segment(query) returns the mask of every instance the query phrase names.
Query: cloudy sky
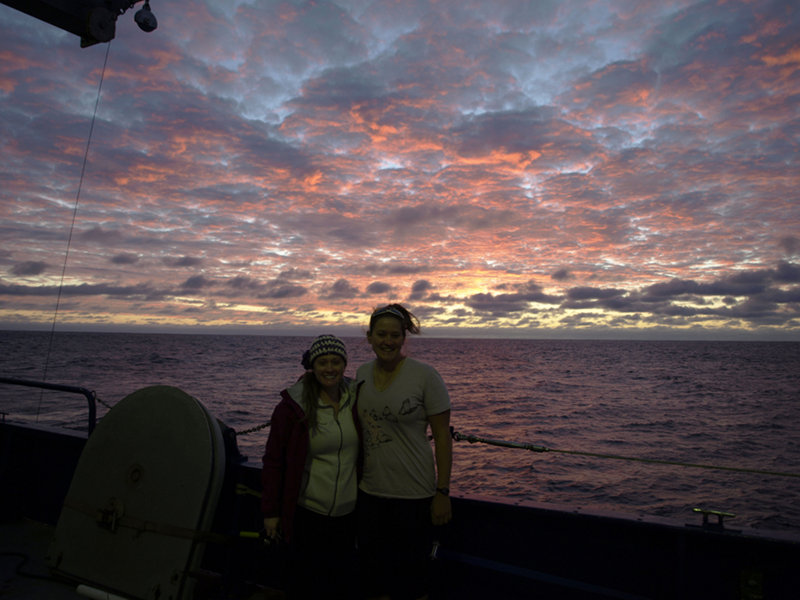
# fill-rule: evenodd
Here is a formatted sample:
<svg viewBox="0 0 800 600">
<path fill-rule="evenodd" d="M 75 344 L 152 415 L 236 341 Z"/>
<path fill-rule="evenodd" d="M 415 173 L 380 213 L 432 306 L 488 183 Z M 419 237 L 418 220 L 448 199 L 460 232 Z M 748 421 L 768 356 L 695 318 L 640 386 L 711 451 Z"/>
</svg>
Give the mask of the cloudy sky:
<svg viewBox="0 0 800 600">
<path fill-rule="evenodd" d="M 115 41 L 81 49 L 77 37 L 0 5 L 0 328 L 85 328 L 277 332 L 362 331 L 371 308 L 394 300 L 406 303 L 433 334 L 486 336 L 800 339 L 800 8 L 792 1 L 506 0 L 198 1 L 150 0 L 159 28 L 148 35 L 135 26 L 132 9 L 118 19 Z"/>
</svg>

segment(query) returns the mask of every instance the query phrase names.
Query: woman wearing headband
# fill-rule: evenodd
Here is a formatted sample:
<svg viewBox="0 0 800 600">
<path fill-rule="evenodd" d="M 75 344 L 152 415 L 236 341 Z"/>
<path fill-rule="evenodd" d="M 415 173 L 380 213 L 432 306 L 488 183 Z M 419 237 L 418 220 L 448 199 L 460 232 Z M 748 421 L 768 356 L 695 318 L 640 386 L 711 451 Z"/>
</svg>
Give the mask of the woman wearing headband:
<svg viewBox="0 0 800 600">
<path fill-rule="evenodd" d="M 366 587 L 365 593 L 369 598 L 414 599 L 427 597 L 430 584 L 429 568 L 433 537 L 433 525 L 443 525 L 451 520 L 449 489 L 452 455 L 452 441 L 449 430 L 450 412 L 449 395 L 442 379 L 433 367 L 403 355 L 406 332 L 417 334 L 420 330 L 417 318 L 398 303 L 376 309 L 371 315 L 367 337 L 376 358 L 357 370 L 357 409 L 363 435 L 363 473 L 359 488 L 359 547 L 362 577 Z M 427 433 L 430 426 L 436 451 L 432 452 Z"/>
<path fill-rule="evenodd" d="M 266 535 L 270 539 L 283 538 L 288 544 L 288 567 L 286 588 L 287 598 L 352 598 L 350 588 L 354 587 L 355 509 L 357 494 L 356 466 L 359 448 L 358 424 L 353 412 L 355 403 L 348 380 L 343 377 L 348 357 L 344 343 L 335 336 L 326 335 L 316 338 L 301 360 L 306 372 L 298 382 L 281 392 L 281 400 L 273 412 L 270 431 L 262 461 L 262 510 Z"/>
</svg>

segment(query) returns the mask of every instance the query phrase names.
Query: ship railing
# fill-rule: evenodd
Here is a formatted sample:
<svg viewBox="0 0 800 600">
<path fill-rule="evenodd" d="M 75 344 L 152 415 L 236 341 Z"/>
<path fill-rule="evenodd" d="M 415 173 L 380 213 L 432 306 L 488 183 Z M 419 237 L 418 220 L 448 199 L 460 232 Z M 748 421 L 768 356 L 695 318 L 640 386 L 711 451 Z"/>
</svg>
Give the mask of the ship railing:
<svg viewBox="0 0 800 600">
<path fill-rule="evenodd" d="M 96 396 L 95 392 L 82 387 L 36 381 L 5 377 L 0 377 L 0 383 L 37 388 L 44 390 L 51 390 L 83 395 L 86 399 L 88 404 L 88 424 L 87 428 L 89 436 L 94 431 L 97 419 Z"/>
<path fill-rule="evenodd" d="M 673 460 L 625 456 L 621 455 L 576 450 L 560 449 L 535 444 L 487 438 L 475 435 L 463 434 L 450 427 L 451 437 L 456 441 L 465 441 L 471 444 L 480 443 L 495 446 L 526 450 L 539 453 L 556 453 L 588 457 L 664 465 L 736 472 L 771 476 L 800 478 L 800 472 L 789 472 L 742 467 L 695 463 Z"/>
<path fill-rule="evenodd" d="M 672 460 L 636 457 L 577 450 L 559 449 L 531 443 L 496 439 L 461 433 L 450 427 L 450 433 L 453 440 L 457 441 L 465 441 L 471 444 L 481 444 L 523 450 L 538 453 L 556 453 L 581 456 L 593 458 L 619 460 L 652 464 L 737 472 L 742 473 L 781 477 L 800 478 L 800 472 L 791 472 L 732 466 L 694 463 Z M 736 514 L 719 510 L 696 507 L 692 511 L 703 515 L 703 528 L 721 531 L 725 529 L 723 519 L 728 518 L 735 518 Z M 710 517 L 717 517 L 717 523 L 708 521 Z"/>
</svg>

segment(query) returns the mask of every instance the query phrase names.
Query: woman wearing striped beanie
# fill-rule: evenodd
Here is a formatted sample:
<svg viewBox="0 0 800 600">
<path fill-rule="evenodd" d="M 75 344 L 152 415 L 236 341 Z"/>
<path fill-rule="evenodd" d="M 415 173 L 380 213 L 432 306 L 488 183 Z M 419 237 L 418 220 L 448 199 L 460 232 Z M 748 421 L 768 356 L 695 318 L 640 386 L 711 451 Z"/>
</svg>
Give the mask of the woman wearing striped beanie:
<svg viewBox="0 0 800 600">
<path fill-rule="evenodd" d="M 266 535 L 271 539 L 283 538 L 288 544 L 288 565 L 286 591 L 288 598 L 332 597 L 345 599 L 352 597 L 352 589 L 356 584 L 354 575 L 355 529 L 354 513 L 357 495 L 356 465 L 359 447 L 359 433 L 354 415 L 354 396 L 344 372 L 347 364 L 347 352 L 343 341 L 331 334 L 316 337 L 300 361 L 307 371 L 296 383 L 281 392 L 281 400 L 273 412 L 270 431 L 262 461 L 262 510 Z"/>
</svg>

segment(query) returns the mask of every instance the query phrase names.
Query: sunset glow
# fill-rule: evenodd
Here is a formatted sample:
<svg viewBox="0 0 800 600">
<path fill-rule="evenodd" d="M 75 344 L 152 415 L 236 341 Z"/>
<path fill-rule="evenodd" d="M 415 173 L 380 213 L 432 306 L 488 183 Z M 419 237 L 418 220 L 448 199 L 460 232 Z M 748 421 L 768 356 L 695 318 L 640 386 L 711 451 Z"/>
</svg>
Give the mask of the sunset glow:
<svg viewBox="0 0 800 600">
<path fill-rule="evenodd" d="M 118 19 L 116 40 L 81 50 L 77 37 L 0 5 L 0 199 L 0 328 L 82 328 L 300 333 L 362 331 L 371 308 L 394 300 L 406 303 L 432 334 L 486 336 L 800 339 L 800 10 L 789 2 L 590 1 L 390 2 L 386 0 L 300 2 L 151 0 L 160 26 L 150 35 L 137 30 L 130 10 Z M 101 76 L 103 82 L 83 180 L 81 173 Z"/>
</svg>

